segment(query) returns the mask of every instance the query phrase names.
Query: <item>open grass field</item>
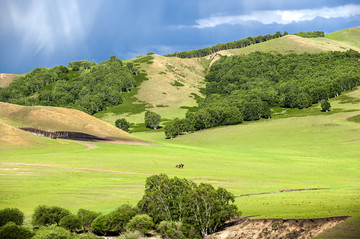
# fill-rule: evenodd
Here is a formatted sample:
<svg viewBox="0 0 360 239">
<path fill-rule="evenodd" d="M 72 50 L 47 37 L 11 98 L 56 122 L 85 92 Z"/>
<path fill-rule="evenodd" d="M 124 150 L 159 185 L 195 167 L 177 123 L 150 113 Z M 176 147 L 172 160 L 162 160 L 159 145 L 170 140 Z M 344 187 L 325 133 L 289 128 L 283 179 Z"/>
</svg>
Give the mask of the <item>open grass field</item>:
<svg viewBox="0 0 360 239">
<path fill-rule="evenodd" d="M 360 48 L 360 28 L 359 26 L 357 27 L 345 29 L 335 32 L 331 33 L 326 35 L 326 39 L 327 38 L 335 40 L 349 44 L 354 46 Z"/>
<path fill-rule="evenodd" d="M 360 47 L 345 41 L 338 41 L 332 38 L 304 38 L 294 35 L 288 35 L 283 37 L 271 40 L 261 43 L 242 48 L 236 49 L 231 49 L 226 51 L 236 55 L 247 54 L 258 51 L 262 52 L 273 53 L 279 53 L 284 54 L 295 53 L 299 54 L 304 53 L 318 53 L 328 51 L 345 51 L 351 49 L 355 50 L 360 51 Z"/>
<path fill-rule="evenodd" d="M 16 149 L 0 150 L 0 177 L 0 208 L 17 207 L 24 211 L 28 220 L 37 205 L 42 204 L 62 206 L 76 212 L 80 207 L 106 213 L 111 211 L 123 203 L 135 204 L 142 197 L 146 178 L 151 174 L 165 173 L 172 176 L 185 177 L 196 181 L 209 183 L 226 188 L 235 195 L 252 194 L 268 192 L 264 194 L 236 197 L 236 203 L 244 215 L 258 215 L 264 217 L 304 218 L 351 215 L 352 219 L 336 228 L 333 233 L 348 231 L 354 233 L 354 227 L 360 220 L 360 124 L 347 119 L 360 114 L 360 109 L 357 97 L 360 93 L 358 89 L 331 101 L 333 112 L 314 114 L 319 110 L 319 105 L 309 109 L 309 115 L 305 117 L 300 109 L 290 115 L 302 117 L 274 117 L 273 119 L 247 123 L 242 125 L 216 128 L 202 131 L 167 141 L 162 132 L 138 132 L 137 136 L 157 143 L 153 145 L 120 145 L 104 143 L 89 143 L 85 145 L 60 140 L 48 147 L 41 149 Z M 315 189 L 320 190 L 313 190 L 278 192 L 279 190 L 302 189 Z M 176 169 L 175 164 L 184 163 L 184 169 Z"/>
</svg>

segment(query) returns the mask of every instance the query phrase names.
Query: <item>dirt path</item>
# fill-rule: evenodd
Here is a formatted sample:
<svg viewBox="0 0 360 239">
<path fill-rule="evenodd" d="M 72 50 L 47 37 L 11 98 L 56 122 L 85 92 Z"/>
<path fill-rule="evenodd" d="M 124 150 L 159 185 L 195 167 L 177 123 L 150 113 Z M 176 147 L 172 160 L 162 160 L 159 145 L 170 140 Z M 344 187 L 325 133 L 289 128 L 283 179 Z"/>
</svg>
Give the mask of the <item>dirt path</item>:
<svg viewBox="0 0 360 239">
<path fill-rule="evenodd" d="M 308 191 L 321 190 L 325 190 L 329 188 L 307 188 L 305 189 L 290 189 L 280 190 L 273 192 L 263 192 L 259 193 L 245 194 L 239 195 L 234 197 L 242 197 L 256 195 L 269 194 L 273 194 L 286 192 L 301 191 Z"/>
<path fill-rule="evenodd" d="M 153 174 L 145 173 L 128 172 L 109 170 L 100 170 L 85 168 L 72 167 L 58 166 L 49 165 L 39 164 L 20 163 L 14 162 L 15 163 L 5 162 L 1 162 L 0 164 L 3 165 L 7 165 L 24 166 L 37 167 L 54 168 L 70 170 L 83 171 L 97 172 L 108 173 L 126 174 L 141 175 L 151 175 Z"/>
<path fill-rule="evenodd" d="M 98 148 L 98 146 L 94 144 L 88 143 L 84 141 L 68 140 L 62 140 L 68 142 L 74 142 L 88 147 L 85 149 L 81 149 L 83 150 L 87 150 L 94 149 Z"/>
</svg>

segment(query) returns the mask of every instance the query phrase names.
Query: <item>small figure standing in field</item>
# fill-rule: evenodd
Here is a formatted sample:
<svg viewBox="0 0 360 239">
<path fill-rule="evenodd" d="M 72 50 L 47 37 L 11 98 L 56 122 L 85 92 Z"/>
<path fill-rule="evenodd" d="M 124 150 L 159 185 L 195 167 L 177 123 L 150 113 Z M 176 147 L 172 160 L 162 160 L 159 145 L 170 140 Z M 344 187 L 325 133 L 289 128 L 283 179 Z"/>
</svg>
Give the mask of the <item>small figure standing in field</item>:
<svg viewBox="0 0 360 239">
<path fill-rule="evenodd" d="M 176 165 L 176 168 L 183 168 L 184 166 L 184 164 L 180 163 L 182 164 Z"/>
</svg>

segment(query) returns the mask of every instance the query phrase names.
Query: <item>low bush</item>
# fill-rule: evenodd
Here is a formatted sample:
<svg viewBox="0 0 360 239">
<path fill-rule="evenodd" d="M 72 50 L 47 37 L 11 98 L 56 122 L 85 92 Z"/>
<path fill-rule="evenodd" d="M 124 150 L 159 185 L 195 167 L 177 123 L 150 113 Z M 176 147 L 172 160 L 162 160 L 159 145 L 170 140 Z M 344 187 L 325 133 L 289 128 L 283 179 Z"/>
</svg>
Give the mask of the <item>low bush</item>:
<svg viewBox="0 0 360 239">
<path fill-rule="evenodd" d="M 181 239 L 185 238 L 181 230 L 182 224 L 181 222 L 175 222 L 165 221 L 161 221 L 159 225 L 157 227 L 157 231 L 161 236 L 161 238 L 168 239 Z"/>
<path fill-rule="evenodd" d="M 58 227 L 54 225 L 47 227 L 41 227 L 38 231 L 37 229 L 35 236 L 34 235 L 33 239 L 71 239 L 75 238 L 70 232 L 65 229 L 61 227 Z"/>
<path fill-rule="evenodd" d="M 80 222 L 79 218 L 76 215 L 70 214 L 64 217 L 60 220 L 59 225 L 60 226 L 64 228 L 73 232 L 80 229 Z"/>
<path fill-rule="evenodd" d="M 144 238 L 140 232 L 136 231 L 131 231 L 123 233 L 119 236 L 119 239 L 140 239 Z"/>
<path fill-rule="evenodd" d="M 18 225 L 23 225 L 24 215 L 19 209 L 15 208 L 6 208 L 1 210 L 0 211 L 0 227 L 4 226 L 5 225 L 9 222 L 13 222 Z"/>
<path fill-rule="evenodd" d="M 28 239 L 32 238 L 34 234 L 33 233 L 32 231 L 22 226 L 20 226 L 13 222 L 8 222 L 7 224 L 0 229 L 0 239 Z"/>
<path fill-rule="evenodd" d="M 114 235 L 119 233 L 125 231 L 125 227 L 126 225 L 131 219 L 133 217 L 138 213 L 138 209 L 132 207 L 128 205 L 122 205 L 116 210 L 106 215 L 103 215 L 96 218 L 91 225 L 91 229 L 95 234 L 106 235 Z"/>
<path fill-rule="evenodd" d="M 144 234 L 148 233 L 154 226 L 154 223 L 151 217 L 146 214 L 141 214 L 133 217 L 125 227 L 131 231 L 138 231 Z"/>
</svg>

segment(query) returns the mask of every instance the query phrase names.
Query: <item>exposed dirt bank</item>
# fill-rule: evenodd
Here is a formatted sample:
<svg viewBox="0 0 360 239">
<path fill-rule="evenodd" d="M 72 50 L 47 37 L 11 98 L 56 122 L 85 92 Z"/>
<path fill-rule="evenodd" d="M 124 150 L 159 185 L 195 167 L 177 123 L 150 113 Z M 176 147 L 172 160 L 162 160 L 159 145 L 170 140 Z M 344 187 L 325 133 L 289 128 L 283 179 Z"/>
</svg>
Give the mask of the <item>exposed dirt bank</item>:
<svg viewBox="0 0 360 239">
<path fill-rule="evenodd" d="M 223 230 L 205 237 L 205 239 L 232 239 L 245 238 L 258 239 L 262 238 L 271 239 L 276 239 L 280 238 L 285 239 L 306 239 L 311 238 L 333 227 L 340 222 L 345 221 L 349 216 L 340 216 L 338 217 L 319 218 L 309 219 L 275 219 L 271 218 L 267 219 L 250 219 L 247 217 L 243 217 L 230 221 L 225 225 Z"/>
<path fill-rule="evenodd" d="M 144 145 L 152 144 L 152 143 L 144 141 L 132 139 L 116 137 L 104 137 L 104 138 L 89 134 L 81 132 L 65 131 L 47 131 L 39 129 L 33 128 L 20 128 L 20 129 L 33 134 L 54 139 L 62 139 L 73 140 L 76 142 L 82 141 L 97 142 L 106 142 L 118 144 Z M 83 143 L 81 143 L 87 146 L 89 146 Z"/>
</svg>

